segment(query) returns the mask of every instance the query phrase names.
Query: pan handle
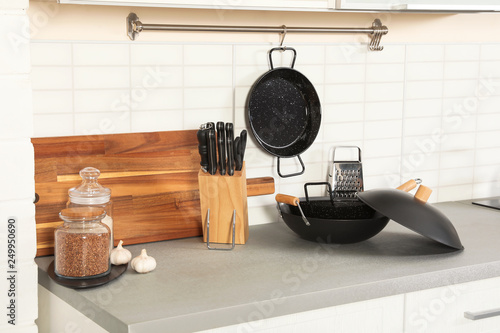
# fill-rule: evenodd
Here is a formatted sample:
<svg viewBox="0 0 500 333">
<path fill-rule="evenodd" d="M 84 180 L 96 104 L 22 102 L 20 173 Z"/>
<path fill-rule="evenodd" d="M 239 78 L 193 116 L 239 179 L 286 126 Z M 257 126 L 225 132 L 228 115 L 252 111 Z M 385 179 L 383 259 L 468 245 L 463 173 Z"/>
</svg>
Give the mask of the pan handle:
<svg viewBox="0 0 500 333">
<path fill-rule="evenodd" d="M 272 52 L 278 50 L 283 52 L 288 50 L 293 51 L 294 54 L 290 68 L 294 68 L 294 66 L 297 54 L 296 50 L 294 48 L 288 47 L 284 46 L 286 47 L 278 47 L 272 48 L 269 52 L 270 69 L 273 70 L 274 68 L 274 67 L 272 59 Z"/>
<path fill-rule="evenodd" d="M 299 198 L 288 195 L 281 194 L 277 194 L 275 198 L 275 200 L 279 203 L 289 204 L 290 205 L 298 207 L 299 210 L 301 215 L 302 219 L 306 226 L 310 226 L 310 224 L 303 212 L 300 205 L 300 201 Z M 281 214 L 281 209 L 278 204 L 278 208 Z"/>
<path fill-rule="evenodd" d="M 280 203 L 283 203 L 295 206 L 298 206 L 300 202 L 299 198 L 293 196 L 282 194 L 278 194 L 275 196 L 275 200 Z"/>
<path fill-rule="evenodd" d="M 429 188 L 423 185 L 421 185 L 422 180 L 418 178 L 410 180 L 396 188 L 396 189 L 408 192 L 415 188 L 417 185 L 420 185 L 414 197 L 416 200 L 424 204 L 426 203 L 432 193 L 432 189 Z"/>
<path fill-rule="evenodd" d="M 288 174 L 283 175 L 280 170 L 280 157 L 278 157 L 277 164 L 277 170 L 278 174 L 281 178 L 285 178 L 295 176 L 302 175 L 305 171 L 305 166 L 299 154 L 297 157 L 301 165 L 302 169 L 302 170 L 296 173 Z"/>
<path fill-rule="evenodd" d="M 331 186 L 331 184 L 327 182 L 312 182 L 310 183 L 305 183 L 304 186 L 304 190 L 307 203 L 310 204 L 309 199 L 309 197 L 307 187 L 313 185 L 311 186 L 322 185 L 326 185 L 328 188 L 328 192 L 330 197 L 330 201 L 332 205 L 334 205 L 333 194 Z"/>
<path fill-rule="evenodd" d="M 414 189 L 417 185 L 421 184 L 422 180 L 418 178 L 414 179 L 412 179 L 397 187 L 396 189 L 408 192 Z"/>
</svg>

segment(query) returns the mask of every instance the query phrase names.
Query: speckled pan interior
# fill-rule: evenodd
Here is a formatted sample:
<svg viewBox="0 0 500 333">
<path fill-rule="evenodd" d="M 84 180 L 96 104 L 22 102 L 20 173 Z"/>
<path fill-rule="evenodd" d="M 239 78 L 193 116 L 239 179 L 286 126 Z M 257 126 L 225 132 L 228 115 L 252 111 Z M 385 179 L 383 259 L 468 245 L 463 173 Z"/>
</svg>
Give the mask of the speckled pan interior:
<svg viewBox="0 0 500 333">
<path fill-rule="evenodd" d="M 321 200 L 313 200 L 307 203 L 304 198 L 300 198 L 300 205 L 310 225 L 305 224 L 297 207 L 287 204 L 279 203 L 283 220 L 287 226 L 299 236 L 310 241 L 342 244 L 355 243 L 366 240 L 376 235 L 383 230 L 389 221 L 389 219 L 361 202 L 357 201 L 351 201 L 335 202 L 333 205 L 328 198 Z"/>
<path fill-rule="evenodd" d="M 318 133 L 321 121 L 321 107 L 318 95 L 311 82 L 301 73 L 291 68 L 277 68 L 269 71 L 259 78 L 251 89 L 248 101 L 248 114 L 252 132 L 260 145 L 271 154 L 281 157 L 292 157 L 300 154 L 312 145 Z"/>
</svg>

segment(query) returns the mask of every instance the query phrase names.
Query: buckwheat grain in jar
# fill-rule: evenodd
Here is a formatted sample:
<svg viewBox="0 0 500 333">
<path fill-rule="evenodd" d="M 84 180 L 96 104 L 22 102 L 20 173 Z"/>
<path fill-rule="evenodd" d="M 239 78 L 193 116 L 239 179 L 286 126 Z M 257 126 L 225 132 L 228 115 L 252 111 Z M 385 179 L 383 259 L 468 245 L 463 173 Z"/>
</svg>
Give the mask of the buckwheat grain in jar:
<svg viewBox="0 0 500 333">
<path fill-rule="evenodd" d="M 96 207 L 75 207 L 63 209 L 59 214 L 64 223 L 55 229 L 55 274 L 61 277 L 78 279 L 99 277 L 104 276 L 110 273 L 111 267 L 109 256 L 109 249 L 111 240 L 109 227 L 101 222 L 106 214 L 104 209 Z"/>
<path fill-rule="evenodd" d="M 100 175 L 100 171 L 93 167 L 87 167 L 78 172 L 82 179 L 81 184 L 68 190 L 69 200 L 67 203 L 67 208 L 76 207 L 83 207 L 88 206 L 102 208 L 105 210 L 106 214 L 102 222 L 107 225 L 110 229 L 111 234 L 110 251 L 113 249 L 114 242 L 113 231 L 113 213 L 111 195 L 111 189 L 103 186 L 98 182 L 98 178 Z"/>
</svg>

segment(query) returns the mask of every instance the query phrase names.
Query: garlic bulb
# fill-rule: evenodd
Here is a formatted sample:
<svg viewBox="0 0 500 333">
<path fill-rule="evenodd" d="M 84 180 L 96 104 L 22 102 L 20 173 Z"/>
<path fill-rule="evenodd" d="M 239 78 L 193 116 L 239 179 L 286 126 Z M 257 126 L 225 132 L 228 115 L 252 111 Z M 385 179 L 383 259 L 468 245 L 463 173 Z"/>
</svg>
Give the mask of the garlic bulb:
<svg viewBox="0 0 500 333">
<path fill-rule="evenodd" d="M 128 250 L 122 247 L 123 242 L 121 239 L 117 247 L 112 250 L 110 254 L 110 260 L 113 265 L 119 265 L 126 264 L 131 260 L 132 256 L 131 252 Z"/>
<path fill-rule="evenodd" d="M 156 267 L 156 260 L 152 257 L 147 255 L 146 250 L 142 249 L 140 255 L 134 258 L 131 262 L 131 266 L 136 272 L 141 273 L 147 273 L 154 270 Z"/>
</svg>

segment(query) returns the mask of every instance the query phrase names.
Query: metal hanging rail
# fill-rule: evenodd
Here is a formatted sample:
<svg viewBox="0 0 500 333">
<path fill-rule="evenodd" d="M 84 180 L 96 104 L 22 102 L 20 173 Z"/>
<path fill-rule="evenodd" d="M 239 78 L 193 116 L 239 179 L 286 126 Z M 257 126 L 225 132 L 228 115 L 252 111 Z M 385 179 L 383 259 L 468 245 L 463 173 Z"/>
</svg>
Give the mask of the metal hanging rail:
<svg viewBox="0 0 500 333">
<path fill-rule="evenodd" d="M 179 25 L 157 24 L 143 24 L 139 19 L 135 13 L 130 13 L 127 18 L 127 32 L 130 39 L 134 40 L 139 33 L 143 31 L 190 31 L 213 32 L 249 32 L 272 33 L 278 33 L 282 34 L 281 45 L 284 38 L 287 33 L 365 33 L 371 35 L 371 40 L 368 47 L 372 51 L 382 51 L 384 46 L 380 46 L 380 41 L 382 36 L 388 33 L 388 28 L 382 25 L 380 19 L 375 19 L 371 28 L 331 28 L 309 27 L 289 27 L 283 26 L 279 27 L 261 26 L 224 26 L 202 25 Z"/>
</svg>

